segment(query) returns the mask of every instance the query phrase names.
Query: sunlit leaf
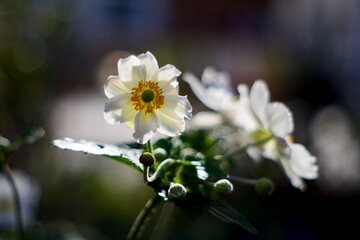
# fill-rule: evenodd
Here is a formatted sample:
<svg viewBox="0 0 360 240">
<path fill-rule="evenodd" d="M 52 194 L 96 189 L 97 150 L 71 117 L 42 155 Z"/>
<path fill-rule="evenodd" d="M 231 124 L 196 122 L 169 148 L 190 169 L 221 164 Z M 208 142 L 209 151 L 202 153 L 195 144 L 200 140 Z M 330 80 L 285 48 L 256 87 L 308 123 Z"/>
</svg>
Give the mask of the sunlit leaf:
<svg viewBox="0 0 360 240">
<path fill-rule="evenodd" d="M 207 208 L 208 211 L 214 216 L 226 222 L 238 224 L 239 225 L 248 231 L 256 235 L 257 231 L 253 226 L 252 226 L 246 218 L 235 210 L 235 209 L 225 202 L 220 200 L 212 200 Z"/>
<path fill-rule="evenodd" d="M 90 154 L 100 156 L 108 157 L 125 164 L 130 166 L 136 170 L 143 171 L 143 165 L 139 162 L 139 158 L 143 150 L 137 149 L 133 149 L 125 145 L 118 146 L 90 141 L 84 140 L 76 140 L 69 138 L 65 138 L 63 139 L 59 139 L 53 140 L 51 144 L 56 147 L 61 149 L 82 152 L 86 154 Z"/>
</svg>

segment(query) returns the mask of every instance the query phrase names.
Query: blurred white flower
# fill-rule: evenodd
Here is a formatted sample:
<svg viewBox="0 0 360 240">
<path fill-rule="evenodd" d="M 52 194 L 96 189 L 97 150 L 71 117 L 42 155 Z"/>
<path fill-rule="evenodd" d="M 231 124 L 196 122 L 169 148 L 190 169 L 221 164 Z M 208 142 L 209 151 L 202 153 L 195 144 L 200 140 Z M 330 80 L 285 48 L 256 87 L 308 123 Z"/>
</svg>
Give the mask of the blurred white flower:
<svg viewBox="0 0 360 240">
<path fill-rule="evenodd" d="M 200 81 L 194 74 L 190 73 L 184 73 L 183 78 L 190 86 L 194 93 L 202 103 L 210 109 L 216 112 L 204 111 L 200 112 L 196 114 L 192 120 L 189 125 L 189 129 L 194 128 L 211 128 L 229 121 L 229 119 L 233 116 L 235 104 L 234 98 L 236 98 L 231 89 L 231 80 L 229 74 L 225 72 L 220 72 L 216 71 L 213 67 L 208 67 L 204 69 L 204 70 Z"/>
<path fill-rule="evenodd" d="M 22 214 L 22 220 L 24 224 L 25 228 L 30 227 L 34 221 L 38 203 L 40 195 L 40 189 L 36 181 L 28 176 L 24 172 L 18 171 L 13 171 L 15 182 L 19 195 Z M 13 193 L 8 181 L 4 175 L 0 173 L 0 229 L 5 230 L 12 230 L 16 229 L 16 218 L 14 200 Z"/>
<path fill-rule="evenodd" d="M 360 190 L 360 177 L 359 173 L 360 165 L 360 141 L 351 115 L 346 110 L 339 106 L 328 106 L 317 113 L 312 124 L 312 140 L 314 151 L 318 157 L 318 161 L 322 171 L 321 178 L 319 178 L 319 184 L 323 190 L 334 192 L 337 194 L 352 194 Z"/>
<path fill-rule="evenodd" d="M 240 95 L 236 110 L 236 116 L 233 120 L 233 124 L 238 127 L 241 135 L 249 145 L 255 145 L 261 152 L 264 157 L 277 161 L 282 165 L 293 186 L 303 190 L 305 189 L 305 185 L 301 178 L 312 179 L 317 178 L 318 172 L 318 168 L 315 164 L 316 158 L 309 153 L 302 144 L 293 144 L 289 137 L 292 132 L 294 127 L 292 114 L 284 104 L 277 102 L 269 102 L 270 94 L 267 86 L 265 82 L 259 80 L 254 83 L 249 93 L 246 85 L 240 84 L 238 88 Z"/>
<path fill-rule="evenodd" d="M 228 104 L 233 100 L 234 96 L 231 90 L 231 82 L 230 77 L 227 73 L 223 72 L 217 72 L 213 67 L 207 67 L 203 72 L 201 79 L 201 81 L 194 75 L 191 73 L 184 73 L 183 78 L 186 82 L 188 82 L 192 90 L 202 103 L 212 110 L 219 112 L 223 112 L 231 108 L 231 104 Z"/>
<path fill-rule="evenodd" d="M 111 124 L 116 124 L 123 123 L 135 130 L 133 136 L 139 143 L 144 144 L 158 132 L 170 136 L 178 136 L 184 131 L 185 125 L 184 117 L 190 119 L 192 108 L 186 96 L 182 96 L 178 95 L 179 92 L 177 78 L 181 72 L 172 65 L 166 65 L 159 69 L 156 58 L 149 52 L 136 56 L 132 55 L 125 59 L 118 60 L 118 76 L 110 76 L 105 85 L 105 94 L 109 99 L 105 104 L 104 115 L 106 120 Z"/>
</svg>

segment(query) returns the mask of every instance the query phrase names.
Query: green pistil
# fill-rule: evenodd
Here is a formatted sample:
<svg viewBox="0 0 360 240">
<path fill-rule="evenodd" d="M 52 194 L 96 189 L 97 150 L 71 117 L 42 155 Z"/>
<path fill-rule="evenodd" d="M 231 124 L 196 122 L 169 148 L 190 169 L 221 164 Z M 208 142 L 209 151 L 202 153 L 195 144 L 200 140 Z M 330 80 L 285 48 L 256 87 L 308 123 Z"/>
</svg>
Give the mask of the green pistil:
<svg viewBox="0 0 360 240">
<path fill-rule="evenodd" d="M 154 93 L 151 89 L 147 89 L 143 91 L 141 95 L 142 100 L 147 103 L 151 102 L 151 100 L 152 102 L 155 96 Z"/>
<path fill-rule="evenodd" d="M 255 141 L 253 142 L 264 142 L 271 139 L 273 136 L 271 132 L 264 129 L 259 129 L 255 131 L 251 134 L 253 140 Z"/>
</svg>

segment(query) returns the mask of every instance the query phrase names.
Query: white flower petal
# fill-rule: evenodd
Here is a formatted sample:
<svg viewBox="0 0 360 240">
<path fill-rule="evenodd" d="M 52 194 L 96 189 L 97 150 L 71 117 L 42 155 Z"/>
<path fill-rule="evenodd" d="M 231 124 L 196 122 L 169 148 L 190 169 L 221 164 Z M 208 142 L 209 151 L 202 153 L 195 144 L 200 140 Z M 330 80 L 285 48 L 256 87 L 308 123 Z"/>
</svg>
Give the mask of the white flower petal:
<svg viewBox="0 0 360 240">
<path fill-rule="evenodd" d="M 185 127 L 185 122 L 184 118 L 191 118 L 191 106 L 188 101 L 186 96 L 180 96 L 172 95 L 170 96 L 166 96 L 164 105 L 159 109 L 155 111 L 158 117 L 159 123 L 159 132 L 160 132 L 169 136 L 175 136 L 179 134 L 184 131 Z"/>
<path fill-rule="evenodd" d="M 184 118 L 180 118 L 173 115 L 167 114 L 167 112 L 161 111 L 157 111 L 156 114 L 158 118 L 159 124 L 159 128 L 158 130 L 159 132 L 168 136 L 177 136 L 179 135 L 184 131 L 185 127 L 185 122 Z"/>
<path fill-rule="evenodd" d="M 181 73 L 175 66 L 168 64 L 159 69 L 157 73 L 155 73 L 156 79 L 159 81 L 166 81 L 168 82 L 175 87 L 179 84 L 178 83 L 176 80 L 177 77 L 181 75 Z"/>
<path fill-rule="evenodd" d="M 292 133 L 294 127 L 292 115 L 290 111 L 285 105 L 281 103 L 276 102 L 274 103 L 269 103 L 266 108 L 266 118 L 269 125 L 268 124 L 269 129 L 274 135 L 278 137 L 285 138 L 290 134 Z"/>
<path fill-rule="evenodd" d="M 120 59 L 118 62 L 118 71 L 120 80 L 125 82 L 126 81 L 132 81 L 132 70 L 133 66 L 137 66 L 141 64 L 138 58 L 132 55 L 124 59 Z"/>
<path fill-rule="evenodd" d="M 232 124 L 237 127 L 242 131 L 244 131 L 248 133 L 250 133 L 262 127 L 254 115 L 249 107 L 241 104 L 237 104 L 234 109 L 233 112 L 229 112 L 227 117 Z M 224 113 L 227 114 L 227 112 Z"/>
<path fill-rule="evenodd" d="M 104 86 L 105 95 L 109 98 L 111 98 L 115 96 L 120 94 L 127 93 L 131 92 L 131 89 L 128 84 L 124 84 L 124 82 L 122 81 L 120 81 L 119 76 L 109 76 Z M 131 85 L 130 86 L 131 88 Z"/>
<path fill-rule="evenodd" d="M 209 129 L 217 126 L 221 124 L 223 124 L 224 121 L 223 116 L 215 112 L 203 111 L 196 114 L 189 123 L 189 129 Z"/>
<path fill-rule="evenodd" d="M 107 100 L 105 104 L 104 112 L 104 116 L 107 122 L 111 124 L 117 124 L 126 122 L 130 121 L 134 119 L 137 112 L 138 111 L 135 111 L 130 100 L 131 94 L 121 94 Z"/>
<path fill-rule="evenodd" d="M 300 177 L 296 175 L 292 169 L 289 164 L 289 162 L 287 158 L 281 158 L 280 161 L 281 165 L 282 165 L 284 170 L 292 185 L 297 188 L 301 190 L 301 191 L 305 191 L 306 187 L 305 183 L 303 181 Z"/>
<path fill-rule="evenodd" d="M 165 100 L 164 104 L 161 108 L 161 111 L 170 112 L 174 112 L 177 116 L 182 118 L 185 117 L 190 120 L 192 116 L 192 107 L 189 102 L 187 98 L 187 96 L 171 95 L 167 95 L 166 97 L 165 95 Z"/>
<path fill-rule="evenodd" d="M 133 136 L 140 144 L 144 144 L 155 135 L 159 125 L 158 120 L 156 114 L 150 113 L 145 113 L 145 110 L 142 110 L 136 115 L 135 120 L 135 131 L 133 135 Z"/>
<path fill-rule="evenodd" d="M 189 73 L 184 73 L 183 78 L 190 86 L 192 90 L 202 103 L 208 107 L 209 108 L 216 111 L 221 111 L 219 112 L 226 110 L 229 102 L 233 97 L 232 93 L 220 88 L 211 87 L 207 88 L 203 85 L 200 82 L 193 74 Z"/>
<path fill-rule="evenodd" d="M 257 80 L 253 85 L 250 91 L 250 102 L 252 109 L 254 112 L 256 116 L 260 121 L 264 128 L 267 128 L 266 111 L 266 107 L 269 101 L 270 96 L 268 88 L 265 82 L 261 80 Z"/>
<path fill-rule="evenodd" d="M 291 168 L 297 176 L 308 179 L 316 179 L 318 176 L 318 166 L 314 164 L 316 164 L 316 157 L 312 156 L 309 152 L 303 145 L 299 144 L 290 144 L 290 148 L 291 150 L 289 162 Z"/>
<path fill-rule="evenodd" d="M 159 81 L 158 83 L 159 87 L 163 90 L 163 94 L 166 95 L 178 95 L 179 93 L 179 88 L 178 83 L 175 78 L 175 80 L 176 81 L 172 82 L 177 84 L 173 84 L 166 81 Z"/>
<path fill-rule="evenodd" d="M 153 77 L 153 76 L 159 69 L 159 67 L 156 59 L 152 53 L 148 52 L 139 55 L 138 58 L 142 65 L 143 64 L 145 66 L 146 72 L 145 79 L 142 80 L 155 80 L 151 78 Z"/>
<path fill-rule="evenodd" d="M 271 139 L 262 146 L 262 155 L 267 158 L 275 161 L 279 159 L 280 157 L 280 152 L 278 150 L 278 144 L 276 140 L 275 139 Z"/>
<path fill-rule="evenodd" d="M 205 87 L 210 87 L 218 89 L 222 89 L 224 91 L 231 93 L 231 82 L 229 74 L 225 72 L 221 72 L 217 71 L 212 67 L 206 67 L 203 72 L 201 79 L 202 82 Z"/>
<path fill-rule="evenodd" d="M 290 155 L 290 151 L 289 144 L 284 139 L 276 137 L 273 137 L 272 139 L 268 141 L 262 146 L 263 154 L 264 157 L 271 159 L 276 161 L 285 156 L 289 156 Z"/>
<path fill-rule="evenodd" d="M 135 88 L 139 81 L 145 81 L 146 79 L 146 69 L 144 65 L 139 65 L 137 66 L 133 66 L 132 71 L 132 76 L 133 88 L 134 86 Z"/>
<path fill-rule="evenodd" d="M 240 95 L 239 101 L 241 105 L 245 106 L 249 106 L 250 104 L 248 88 L 248 86 L 244 84 L 239 84 L 237 87 L 237 89 Z"/>
</svg>

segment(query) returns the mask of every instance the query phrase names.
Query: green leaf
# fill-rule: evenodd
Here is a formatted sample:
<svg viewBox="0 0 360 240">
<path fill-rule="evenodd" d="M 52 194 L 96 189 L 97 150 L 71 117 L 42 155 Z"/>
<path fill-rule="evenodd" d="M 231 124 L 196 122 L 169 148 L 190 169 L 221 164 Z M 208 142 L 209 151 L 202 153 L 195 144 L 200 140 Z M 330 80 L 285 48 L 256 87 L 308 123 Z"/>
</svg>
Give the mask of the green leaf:
<svg viewBox="0 0 360 240">
<path fill-rule="evenodd" d="M 76 140 L 69 138 L 65 138 L 63 139 L 56 139 L 51 142 L 52 145 L 58 148 L 66 150 L 70 150 L 94 155 L 107 157 L 123 163 L 139 171 L 143 172 L 143 165 L 139 161 L 140 155 L 142 154 L 142 150 L 138 149 L 133 149 L 125 145 L 118 146 L 90 141 L 84 140 Z"/>
<path fill-rule="evenodd" d="M 238 224 L 239 225 L 248 231 L 254 234 L 257 234 L 257 230 L 253 227 L 245 217 L 239 213 L 235 209 L 225 202 L 221 200 L 212 200 L 207 208 L 208 212 L 212 214 L 214 216 L 226 222 Z"/>
</svg>

